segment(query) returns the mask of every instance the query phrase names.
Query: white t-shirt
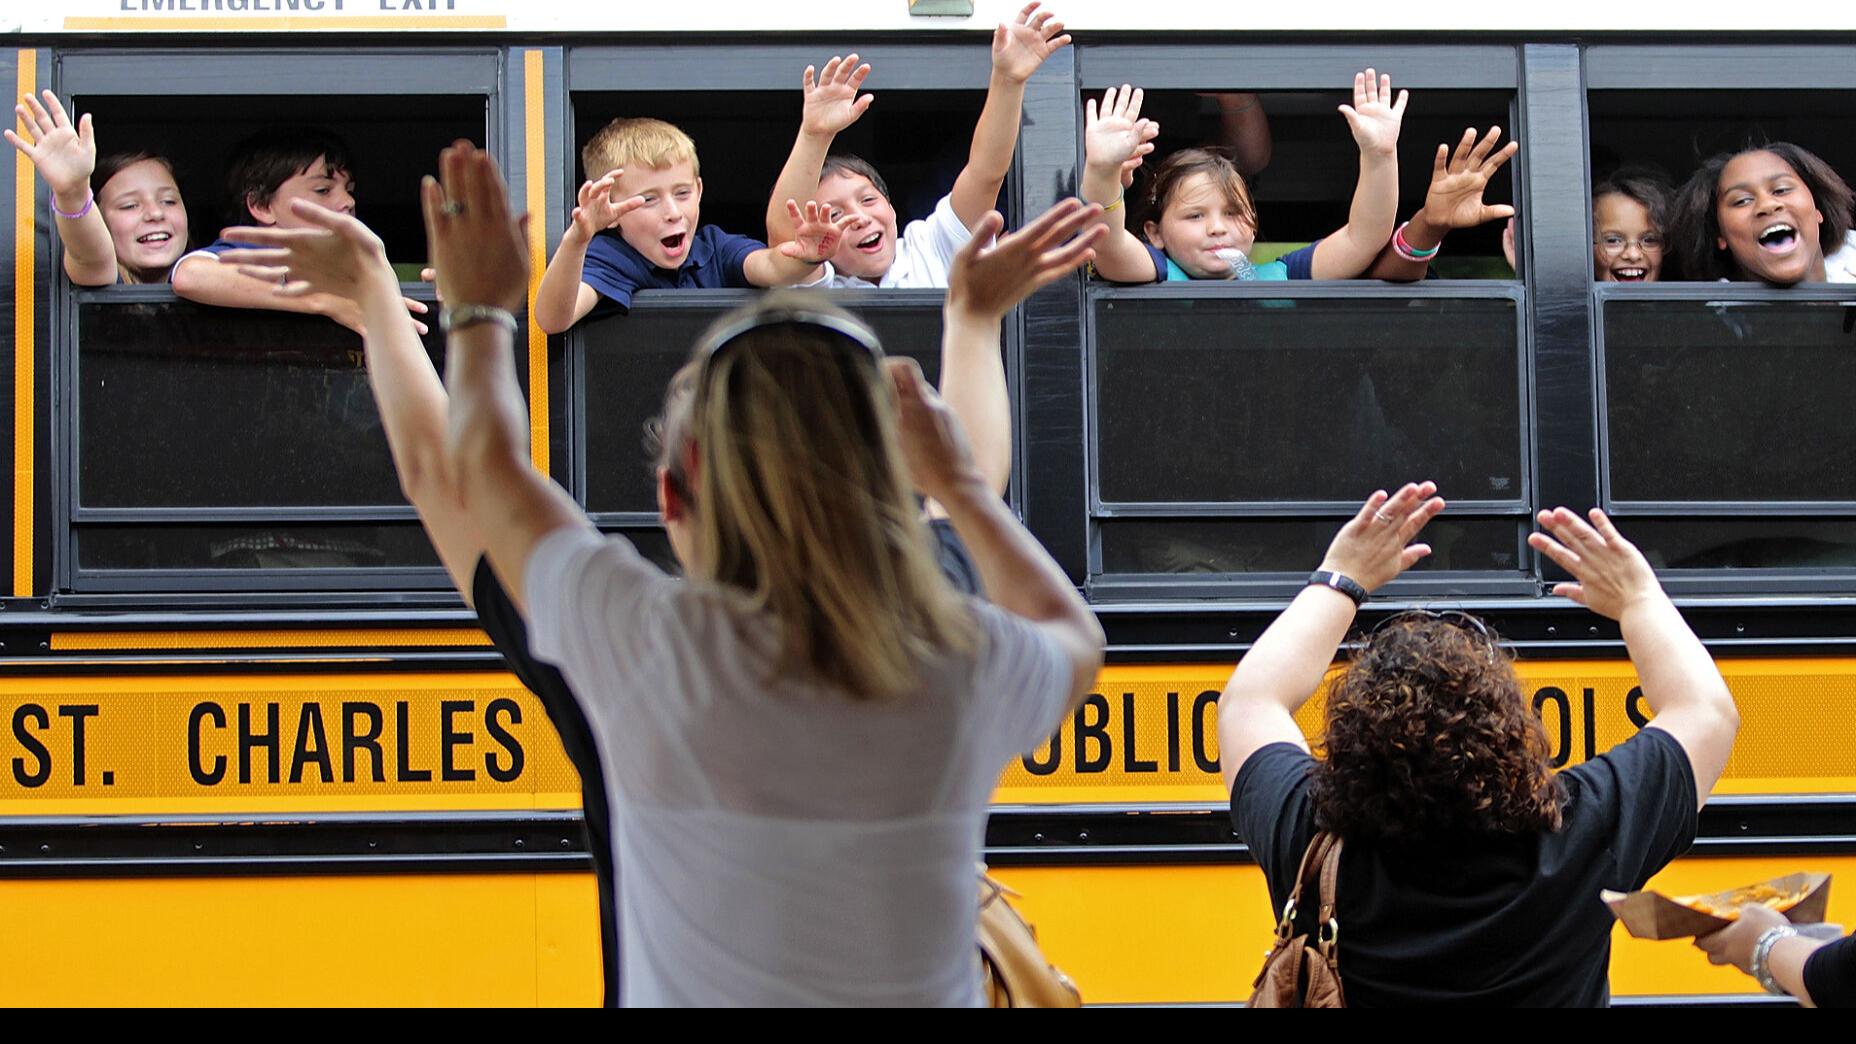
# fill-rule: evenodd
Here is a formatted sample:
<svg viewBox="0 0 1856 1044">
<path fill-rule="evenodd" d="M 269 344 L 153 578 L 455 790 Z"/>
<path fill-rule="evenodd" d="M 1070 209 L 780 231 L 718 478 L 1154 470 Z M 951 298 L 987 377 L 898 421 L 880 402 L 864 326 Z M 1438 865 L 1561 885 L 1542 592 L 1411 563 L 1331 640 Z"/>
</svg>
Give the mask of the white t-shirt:
<svg viewBox="0 0 1856 1044">
<path fill-rule="evenodd" d="M 527 564 L 526 590 L 534 655 L 559 666 L 588 715 L 604 767 L 613 817 L 622 937 L 622 992 L 627 1005 L 972 1005 L 978 1003 L 975 873 L 991 793 L 1005 761 L 1040 744 L 1057 725 L 1067 703 L 1071 672 L 1061 648 L 1028 622 L 983 603 L 971 602 L 981 636 L 974 654 L 929 665 L 919 690 L 895 702 L 860 702 L 802 680 L 766 680 L 774 646 L 771 621 L 748 615 L 725 593 L 665 576 L 623 540 L 569 527 L 542 539 Z"/>
<path fill-rule="evenodd" d="M 1845 241 L 1841 248 L 1826 257 L 1826 281 L 1833 283 L 1856 283 L 1856 230 L 1846 234 Z"/>
<path fill-rule="evenodd" d="M 950 196 L 942 196 L 928 219 L 909 222 L 897 242 L 894 263 L 878 282 L 839 273 L 828 261 L 823 265 L 820 275 L 804 286 L 824 288 L 946 288 L 954 255 L 971 237 L 970 231 L 954 212 Z"/>
</svg>

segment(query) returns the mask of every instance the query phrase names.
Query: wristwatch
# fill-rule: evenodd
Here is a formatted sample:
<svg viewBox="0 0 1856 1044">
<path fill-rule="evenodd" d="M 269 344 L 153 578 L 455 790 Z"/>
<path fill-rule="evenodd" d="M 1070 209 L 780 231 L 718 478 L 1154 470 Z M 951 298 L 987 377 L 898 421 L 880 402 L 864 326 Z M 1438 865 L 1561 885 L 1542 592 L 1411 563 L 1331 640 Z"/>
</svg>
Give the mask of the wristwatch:
<svg viewBox="0 0 1856 1044">
<path fill-rule="evenodd" d="M 1359 607 L 1368 597 L 1368 591 L 1356 581 L 1340 573 L 1322 570 L 1317 570 L 1310 574 L 1307 583 L 1308 587 L 1317 585 L 1328 587 L 1347 595 Z"/>
</svg>

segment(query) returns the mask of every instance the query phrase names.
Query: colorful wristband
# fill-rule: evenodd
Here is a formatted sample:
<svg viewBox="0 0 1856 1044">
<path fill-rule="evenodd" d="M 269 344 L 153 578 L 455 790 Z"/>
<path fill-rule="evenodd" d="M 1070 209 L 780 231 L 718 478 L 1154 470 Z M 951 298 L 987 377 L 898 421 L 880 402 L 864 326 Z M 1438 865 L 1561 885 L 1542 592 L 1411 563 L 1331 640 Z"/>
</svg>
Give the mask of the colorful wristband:
<svg viewBox="0 0 1856 1044">
<path fill-rule="evenodd" d="M 1434 258 L 1441 248 L 1441 243 L 1426 250 L 1420 250 L 1412 247 L 1405 238 L 1404 233 L 1409 221 L 1402 224 L 1395 230 L 1392 241 L 1394 251 L 1402 258 L 1409 261 L 1418 262 L 1428 261 Z"/>
<path fill-rule="evenodd" d="M 51 208 L 56 216 L 69 220 L 75 220 L 80 219 L 88 214 L 95 204 L 95 197 L 94 192 L 88 192 L 86 201 L 80 209 L 73 213 L 67 213 L 58 208 L 55 195 L 52 199 Z"/>
<path fill-rule="evenodd" d="M 1115 210 L 1123 205 L 1125 197 L 1125 189 L 1118 192 L 1117 199 L 1103 207 L 1104 213 Z"/>
</svg>

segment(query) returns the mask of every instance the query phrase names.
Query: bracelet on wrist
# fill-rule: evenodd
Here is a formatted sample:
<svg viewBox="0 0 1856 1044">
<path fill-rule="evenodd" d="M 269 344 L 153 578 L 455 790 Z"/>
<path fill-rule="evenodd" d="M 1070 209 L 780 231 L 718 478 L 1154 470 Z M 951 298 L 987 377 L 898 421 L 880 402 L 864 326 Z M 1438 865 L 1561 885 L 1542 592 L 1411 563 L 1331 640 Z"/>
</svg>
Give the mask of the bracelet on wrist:
<svg viewBox="0 0 1856 1044">
<path fill-rule="evenodd" d="M 1759 938 L 1754 947 L 1752 963 L 1754 977 L 1767 992 L 1774 995 L 1785 996 L 1790 995 L 1771 974 L 1769 963 L 1771 950 L 1782 939 L 1797 935 L 1797 929 L 1789 925 L 1781 925 L 1766 930 Z"/>
<path fill-rule="evenodd" d="M 1431 248 L 1420 250 L 1410 245 L 1403 234 L 1410 223 L 1406 222 L 1397 227 L 1393 235 L 1392 244 L 1395 253 L 1403 259 L 1414 262 L 1427 262 L 1433 259 L 1441 249 L 1441 242 Z"/>
<path fill-rule="evenodd" d="M 1365 588 L 1355 580 L 1340 573 L 1324 570 L 1317 570 L 1310 574 L 1306 586 L 1324 586 L 1343 593 L 1353 601 L 1356 607 L 1364 603 L 1369 594 Z"/>
<path fill-rule="evenodd" d="M 1118 192 L 1116 199 L 1114 201 L 1103 206 L 1104 213 L 1112 211 L 1123 206 L 1125 199 L 1125 188 Z"/>
<path fill-rule="evenodd" d="M 93 191 L 87 191 L 87 196 L 85 202 L 76 212 L 68 213 L 59 208 L 55 194 L 52 198 L 51 205 L 52 212 L 59 217 L 69 220 L 81 219 L 91 211 L 95 203 L 95 195 Z"/>
<path fill-rule="evenodd" d="M 447 335 L 472 326 L 488 323 L 501 327 L 513 336 L 519 331 L 519 323 L 507 309 L 489 305 L 467 304 L 454 307 L 446 306 L 441 309 L 439 326 Z"/>
</svg>

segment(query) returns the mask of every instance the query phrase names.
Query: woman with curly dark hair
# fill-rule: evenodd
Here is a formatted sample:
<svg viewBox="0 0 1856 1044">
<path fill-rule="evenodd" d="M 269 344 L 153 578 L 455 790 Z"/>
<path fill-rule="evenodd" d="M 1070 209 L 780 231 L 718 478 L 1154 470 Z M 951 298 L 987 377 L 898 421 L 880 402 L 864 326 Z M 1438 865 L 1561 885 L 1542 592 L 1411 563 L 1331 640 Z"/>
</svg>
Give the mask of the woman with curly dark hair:
<svg viewBox="0 0 1856 1044">
<path fill-rule="evenodd" d="M 1587 763 L 1553 774 L 1546 737 L 1505 652 L 1480 620 L 1458 613 L 1407 612 L 1393 616 L 1367 637 L 1329 693 L 1321 759 L 1314 759 L 1293 714 L 1317 691 L 1364 598 L 1430 553 L 1413 538 L 1444 506 L 1432 483 L 1375 493 L 1339 533 L 1309 585 L 1247 652 L 1224 691 L 1219 716 L 1221 750 L 1233 824 L 1266 874 L 1276 910 L 1284 909 L 1305 851 L 1322 831 L 1341 840 L 1334 936 L 1346 1001 L 1355 1005 L 1466 1003 L 1523 1006 L 1605 1004 L 1611 917 L 1598 898 L 1600 889 L 1634 890 L 1691 844 L 1701 804 L 1724 768 L 1739 718 L 1713 660 L 1662 590 L 1645 558 L 1594 508 L 1588 522 L 1563 508 L 1543 512 L 1529 544 L 1577 577 L 1553 591 L 1618 622 L 1655 720 L 1637 735 Z"/>
</svg>

